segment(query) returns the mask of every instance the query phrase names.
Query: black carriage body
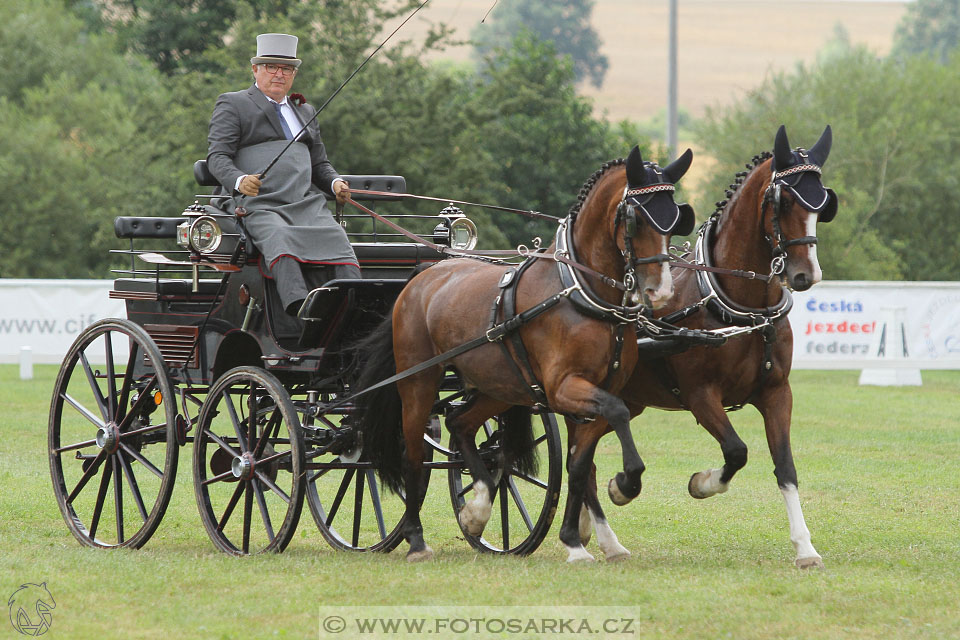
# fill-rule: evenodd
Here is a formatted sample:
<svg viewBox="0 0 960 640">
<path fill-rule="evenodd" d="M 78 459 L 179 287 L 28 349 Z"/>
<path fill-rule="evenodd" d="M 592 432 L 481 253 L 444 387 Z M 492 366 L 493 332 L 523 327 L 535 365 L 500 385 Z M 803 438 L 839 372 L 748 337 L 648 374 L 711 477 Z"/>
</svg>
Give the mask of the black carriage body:
<svg viewBox="0 0 960 640">
<path fill-rule="evenodd" d="M 142 259 L 155 261 L 153 270 L 133 269 L 116 280 L 109 297 L 125 301 L 128 319 L 144 328 L 159 347 L 174 382 L 191 386 L 209 386 L 224 372 L 236 366 L 258 366 L 270 371 L 286 384 L 324 380 L 341 369 L 340 347 L 367 334 L 386 313 L 416 267 L 437 262 L 444 256 L 426 246 L 408 242 L 353 242 L 364 279 L 357 281 L 335 281 L 328 284 L 311 307 L 317 317 L 306 321 L 306 328 L 282 310 L 272 279 L 264 275 L 260 255 L 232 216 L 213 214 L 223 232 L 217 250 L 202 256 L 183 254 L 181 260 L 161 259 L 157 254 L 129 251 Z M 122 217 L 114 223 L 117 237 L 132 239 L 176 239 L 179 225 L 193 218 L 210 215 L 209 208 L 194 206 L 185 212 L 189 217 L 165 218 Z M 402 176 L 345 176 L 351 183 L 370 190 L 403 191 Z M 192 277 L 189 258 L 199 263 L 197 278 Z M 140 364 L 148 371 L 151 365 L 146 360 Z M 367 199 L 391 199 L 384 195 Z"/>
</svg>

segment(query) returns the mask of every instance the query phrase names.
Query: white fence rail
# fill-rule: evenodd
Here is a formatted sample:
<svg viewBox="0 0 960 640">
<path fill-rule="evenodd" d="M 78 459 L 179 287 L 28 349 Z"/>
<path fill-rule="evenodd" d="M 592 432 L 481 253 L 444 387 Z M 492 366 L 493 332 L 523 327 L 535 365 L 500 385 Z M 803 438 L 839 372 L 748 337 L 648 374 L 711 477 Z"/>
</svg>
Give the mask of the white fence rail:
<svg viewBox="0 0 960 640">
<path fill-rule="evenodd" d="M 794 294 L 795 304 L 790 319 L 794 333 L 794 369 L 854 369 L 871 368 L 960 369 L 960 282 L 910 282 L 826 281 L 808 291 Z M 0 363 L 18 363 L 23 346 L 28 347 L 36 363 L 59 363 L 77 335 L 87 326 L 103 317 L 125 317 L 124 302 L 107 297 L 113 282 L 108 280 L 30 280 L 0 279 Z M 887 352 L 884 358 L 875 357 L 880 337 L 901 330 L 907 355 Z M 904 309 L 902 327 L 892 326 L 889 310 L 895 307 Z"/>
</svg>

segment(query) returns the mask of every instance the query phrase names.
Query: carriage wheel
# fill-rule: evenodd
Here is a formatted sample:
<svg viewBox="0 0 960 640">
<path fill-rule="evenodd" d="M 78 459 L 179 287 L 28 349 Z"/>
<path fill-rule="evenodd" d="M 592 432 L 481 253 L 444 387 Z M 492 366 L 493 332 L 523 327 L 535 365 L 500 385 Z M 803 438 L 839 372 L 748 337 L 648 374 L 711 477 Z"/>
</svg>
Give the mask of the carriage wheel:
<svg viewBox="0 0 960 640">
<path fill-rule="evenodd" d="M 284 550 L 294 534 L 303 505 L 304 487 L 303 473 L 304 465 L 303 441 L 298 416 L 286 390 L 272 374 L 255 367 L 237 367 L 225 373 L 210 390 L 200 410 L 194 442 L 193 472 L 195 493 L 202 521 L 211 539 L 217 547 L 227 553 L 241 555 Z"/>
<path fill-rule="evenodd" d="M 338 421 L 321 417 L 311 440 L 321 443 L 308 454 L 307 499 L 311 512 L 319 530 L 329 544 L 339 550 L 363 552 L 390 552 L 403 540 L 402 527 L 406 501 L 404 493 L 396 494 L 382 485 L 374 469 L 360 459 L 360 451 L 351 428 L 340 425 Z M 435 418 L 429 427 L 424 450 L 425 462 L 432 461 L 433 449 L 430 445 L 434 438 L 439 438 L 439 423 Z M 424 491 L 429 480 L 430 470 L 426 468 Z"/>
<path fill-rule="evenodd" d="M 102 548 L 126 547 L 141 548 L 156 530 L 169 503 L 176 475 L 179 448 L 176 441 L 176 400 L 161 353 L 152 338 L 138 325 L 123 319 L 103 319 L 82 331 L 64 358 L 54 389 L 48 425 L 48 454 L 55 496 L 70 531 L 84 545 Z"/>
<path fill-rule="evenodd" d="M 522 473 L 512 467 L 504 472 L 498 464 L 499 458 L 496 450 L 499 446 L 497 433 L 501 426 L 499 418 L 486 421 L 477 434 L 477 445 L 481 455 L 490 460 L 489 467 L 498 483 L 493 495 L 493 506 L 490 520 L 481 536 L 470 535 L 461 527 L 462 533 L 471 546 L 481 551 L 504 554 L 527 555 L 536 550 L 544 539 L 552 523 L 560 497 L 562 453 L 558 427 L 555 416 L 550 413 L 541 413 L 538 420 L 533 420 L 535 448 L 539 463 L 539 471 L 535 476 Z M 460 510 L 467 500 L 472 499 L 472 484 L 469 472 L 466 468 L 456 467 L 448 470 L 449 491 L 458 523 Z"/>
</svg>

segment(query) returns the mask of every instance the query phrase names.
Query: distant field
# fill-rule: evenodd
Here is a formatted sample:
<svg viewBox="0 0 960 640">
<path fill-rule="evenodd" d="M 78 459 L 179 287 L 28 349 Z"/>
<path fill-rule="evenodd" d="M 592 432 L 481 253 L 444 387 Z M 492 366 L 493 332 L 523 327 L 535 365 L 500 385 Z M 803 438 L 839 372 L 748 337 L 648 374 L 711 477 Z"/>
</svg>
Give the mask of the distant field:
<svg viewBox="0 0 960 640">
<path fill-rule="evenodd" d="M 406 614 L 415 616 L 427 605 L 479 606 L 494 616 L 506 605 L 528 605 L 534 613 L 560 606 L 613 606 L 636 621 L 631 639 L 837 639 L 960 638 L 960 536 L 960 480 L 956 471 L 960 439 L 956 415 L 960 372 L 925 372 L 922 388 L 858 387 L 857 372 L 795 372 L 793 442 L 806 521 L 827 569 L 809 572 L 795 570 L 783 501 L 777 489 L 759 415 L 751 408 L 731 416 L 750 451 L 750 460 L 725 494 L 701 502 L 686 495 L 689 473 L 721 464 L 719 446 L 687 413 L 651 411 L 632 424 L 647 470 L 641 497 L 619 509 L 602 496 L 611 524 L 634 557 L 620 564 L 569 565 L 558 539 L 559 515 L 542 547 L 529 558 L 493 557 L 472 551 L 455 525 L 443 472 L 434 472 L 424 510 L 424 534 L 438 556 L 431 562 L 411 566 L 403 560 L 404 546 L 390 555 L 351 555 L 326 546 L 306 510 L 294 540 L 284 555 L 249 558 L 228 557 L 215 550 L 199 521 L 190 478 L 191 446 L 181 450 L 179 476 L 170 507 L 154 538 L 140 551 L 105 552 L 81 547 L 68 532 L 53 498 L 45 451 L 48 404 L 56 366 L 37 366 L 35 381 L 19 381 L 15 365 L 0 366 L 0 597 L 10 596 L 22 583 L 45 583 L 56 601 L 49 638 L 318 638 L 319 610 L 347 615 L 346 606 L 411 605 Z M 620 466 L 616 438 L 606 437 L 597 450 L 598 478 L 604 483 Z M 0 616 L 0 638 L 18 637 L 4 616 Z M 599 556 L 595 539 L 587 548 Z M 350 633 L 320 637 L 358 637 Z"/>
<path fill-rule="evenodd" d="M 862 43 L 881 55 L 889 51 L 894 28 L 906 9 L 903 2 L 857 2 L 830 0 L 680 0 L 678 21 L 679 53 L 679 106 L 698 117 L 708 105 L 727 104 L 761 82 L 767 71 L 790 69 L 797 61 L 812 62 L 818 50 L 832 37 L 836 23 L 843 25 L 854 43 Z M 594 98 L 597 109 L 612 119 L 646 120 L 665 107 L 667 86 L 668 1 L 664 0 L 599 0 L 595 7 L 593 21 L 611 65 L 602 88 L 583 87 L 583 93 Z M 458 28 L 458 35 L 465 38 L 494 4 L 494 0 L 432 0 L 424 12 L 429 19 L 445 22 Z M 439 56 L 463 61 L 470 57 L 470 47 L 448 50 Z M 412 22 L 404 37 L 414 37 L 425 29 L 421 20 L 418 27 Z M 499 0 L 500 7 L 511 0 Z"/>
</svg>

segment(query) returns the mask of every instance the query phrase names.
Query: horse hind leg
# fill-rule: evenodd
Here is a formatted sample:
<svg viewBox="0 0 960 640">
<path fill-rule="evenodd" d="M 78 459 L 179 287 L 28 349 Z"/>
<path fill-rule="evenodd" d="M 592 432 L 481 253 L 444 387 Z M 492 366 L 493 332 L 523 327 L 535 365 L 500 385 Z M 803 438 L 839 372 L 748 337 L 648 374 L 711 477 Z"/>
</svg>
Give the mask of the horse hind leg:
<svg viewBox="0 0 960 640">
<path fill-rule="evenodd" d="M 447 417 L 446 424 L 463 457 L 464 462 L 473 479 L 472 488 L 474 496 L 461 507 L 458 517 L 460 524 L 469 535 L 480 536 L 491 517 L 494 490 L 497 484 L 477 450 L 475 439 L 475 435 L 480 425 L 487 419 L 508 409 L 508 405 L 482 395 L 476 397 Z"/>
<path fill-rule="evenodd" d="M 712 395 L 697 402 L 691 402 L 691 410 L 699 423 L 719 442 L 724 459 L 724 466 L 694 473 L 688 483 L 688 493 L 696 499 L 703 499 L 726 492 L 735 473 L 746 465 L 748 454 L 747 446 L 740 438 L 730 422 L 719 398 Z"/>
<path fill-rule="evenodd" d="M 403 533 L 410 546 L 406 558 L 410 562 L 418 562 L 431 559 L 434 554 L 432 549 L 425 543 L 420 513 L 426 487 L 423 462 L 424 456 L 424 435 L 442 372 L 437 368 L 398 382 L 399 390 L 404 401 L 403 410 L 403 434 L 406 451 L 406 464 L 403 471 L 405 481 L 406 505 L 404 518 Z"/>
</svg>

